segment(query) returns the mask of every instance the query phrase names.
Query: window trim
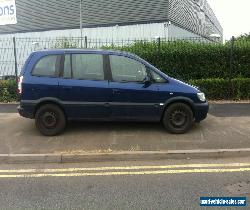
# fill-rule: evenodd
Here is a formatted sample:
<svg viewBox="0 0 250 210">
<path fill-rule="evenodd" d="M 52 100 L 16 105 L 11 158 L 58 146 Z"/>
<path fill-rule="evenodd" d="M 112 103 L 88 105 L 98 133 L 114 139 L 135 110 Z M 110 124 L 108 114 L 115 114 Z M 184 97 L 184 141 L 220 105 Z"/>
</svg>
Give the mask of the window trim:
<svg viewBox="0 0 250 210">
<path fill-rule="evenodd" d="M 61 61 L 60 77 L 60 78 L 65 79 L 71 79 L 73 78 L 72 65 L 72 61 L 71 57 L 72 59 L 72 54 L 70 53 L 65 53 L 64 52 L 63 57 Z M 70 70 L 71 76 L 69 77 L 64 77 L 65 63 L 65 59 L 66 55 L 69 55 L 70 57 Z"/>
<path fill-rule="evenodd" d="M 64 56 L 64 61 L 62 63 L 62 73 L 61 78 L 64 79 L 69 80 L 69 79 L 73 80 L 88 81 L 105 81 L 109 80 L 104 78 L 106 78 L 106 73 L 105 68 L 107 68 L 105 62 L 105 56 L 104 54 L 92 53 L 87 53 L 81 52 L 83 53 L 64 53 L 63 58 Z M 99 80 L 97 79 L 95 80 L 91 79 L 93 80 L 87 79 L 79 79 L 72 77 L 74 76 L 73 73 L 72 56 L 75 55 L 100 55 L 102 57 L 103 61 L 103 66 L 102 70 L 103 70 L 104 79 Z M 65 57 L 66 55 L 70 55 L 70 59 L 71 73 L 71 77 L 69 78 L 64 77 L 65 63 Z"/>
<path fill-rule="evenodd" d="M 50 54 L 42 56 L 34 63 L 34 64 L 31 71 L 31 76 L 39 77 L 50 78 L 60 78 L 60 72 L 61 62 L 63 55 L 61 54 Z M 50 56 L 57 56 L 55 68 L 55 74 L 56 72 L 55 76 L 51 76 L 47 75 L 47 76 L 44 75 L 34 74 L 34 70 L 38 63 L 38 62 L 47 57 L 49 57 Z"/>
<path fill-rule="evenodd" d="M 111 82 L 124 83 L 130 83 L 143 84 L 143 81 L 124 81 L 126 80 L 122 81 L 117 81 L 113 79 L 112 69 L 111 67 L 110 56 L 115 56 L 124 57 L 135 61 L 141 64 L 145 67 L 147 75 L 148 76 L 150 77 L 150 81 L 151 79 L 151 75 L 149 75 L 148 68 L 149 67 L 140 61 L 134 58 L 132 58 L 128 56 L 124 55 L 110 54 L 108 55 L 109 63 L 109 68 L 108 68 L 110 75 L 110 80 Z"/>
</svg>

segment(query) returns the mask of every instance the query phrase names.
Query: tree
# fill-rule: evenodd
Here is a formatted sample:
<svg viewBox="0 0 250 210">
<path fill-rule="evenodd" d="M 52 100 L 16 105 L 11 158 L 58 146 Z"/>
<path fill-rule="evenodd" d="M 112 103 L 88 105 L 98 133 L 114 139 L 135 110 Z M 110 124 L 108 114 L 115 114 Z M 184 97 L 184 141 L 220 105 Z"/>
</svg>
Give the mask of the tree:
<svg viewBox="0 0 250 210">
<path fill-rule="evenodd" d="M 247 34 L 246 32 L 245 34 L 243 34 L 235 38 L 236 41 L 250 41 L 250 33 Z"/>
</svg>

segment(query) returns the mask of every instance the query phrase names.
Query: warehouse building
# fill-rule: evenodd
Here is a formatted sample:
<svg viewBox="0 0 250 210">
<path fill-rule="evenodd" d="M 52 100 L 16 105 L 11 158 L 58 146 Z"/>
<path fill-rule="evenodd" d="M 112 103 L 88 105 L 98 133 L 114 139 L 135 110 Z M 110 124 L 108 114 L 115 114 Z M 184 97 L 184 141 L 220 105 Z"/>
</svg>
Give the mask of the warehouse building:
<svg viewBox="0 0 250 210">
<path fill-rule="evenodd" d="M 70 47 L 90 47 L 99 48 L 107 43 L 124 44 L 128 44 L 132 43 L 136 40 L 154 40 L 158 37 L 168 40 L 175 39 L 186 39 L 211 41 L 211 34 L 216 34 L 221 38 L 216 38 L 216 41 L 221 41 L 223 37 L 223 30 L 215 15 L 208 4 L 206 0 L 129 0 L 125 1 L 117 0 L 48 0 L 2 0 L 2 2 L 14 2 L 8 5 L 0 5 L 0 77 L 6 75 L 14 75 L 17 70 L 19 73 L 23 65 L 29 54 L 34 50 L 57 47 L 58 37 L 75 38 L 77 44 Z M 8 24 L 1 24 L 7 21 L 11 22 Z M 80 23 L 82 23 L 82 30 L 80 30 Z M 97 43 L 98 39 L 99 45 Z"/>
<path fill-rule="evenodd" d="M 117 0 L 82 0 L 82 17 L 83 35 L 95 39 L 111 39 L 115 40 L 130 39 L 142 39 L 158 37 L 166 38 L 177 37 L 185 38 L 186 37 L 199 37 L 208 38 L 213 34 L 217 34 L 223 37 L 223 30 L 219 22 L 206 0 L 129 0 L 125 1 Z M 22 37 L 58 37 L 67 36 L 78 37 L 81 35 L 80 30 L 80 0 L 39 0 L 16 0 L 16 24 L 0 26 L 0 37 L 7 37 L 11 36 Z"/>
</svg>

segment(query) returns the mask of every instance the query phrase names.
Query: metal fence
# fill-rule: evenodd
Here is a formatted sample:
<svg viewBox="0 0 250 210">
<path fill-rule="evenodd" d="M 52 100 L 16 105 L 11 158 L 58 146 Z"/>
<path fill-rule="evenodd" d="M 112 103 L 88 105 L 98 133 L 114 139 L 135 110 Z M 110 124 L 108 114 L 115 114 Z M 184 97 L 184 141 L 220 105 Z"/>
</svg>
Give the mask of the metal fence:
<svg viewBox="0 0 250 210">
<path fill-rule="evenodd" d="M 21 69 L 30 53 L 37 50 L 45 49 L 76 48 L 96 48 L 96 49 L 108 47 L 109 48 L 115 47 L 130 46 L 138 42 L 148 43 L 149 42 L 158 44 L 159 50 L 162 43 L 174 43 L 178 44 L 182 41 L 184 41 L 202 44 L 223 44 L 214 40 L 209 40 L 204 38 L 196 37 L 174 38 L 168 39 L 162 38 L 142 39 L 144 40 L 138 39 L 116 40 L 106 39 L 91 39 L 87 37 L 69 37 L 47 38 L 42 37 L 36 38 L 17 38 L 0 38 L 0 79 L 7 75 L 18 76 L 21 70 Z M 233 48 L 235 44 L 234 45 L 234 41 L 229 47 Z M 231 53 L 233 57 L 233 49 Z"/>
</svg>

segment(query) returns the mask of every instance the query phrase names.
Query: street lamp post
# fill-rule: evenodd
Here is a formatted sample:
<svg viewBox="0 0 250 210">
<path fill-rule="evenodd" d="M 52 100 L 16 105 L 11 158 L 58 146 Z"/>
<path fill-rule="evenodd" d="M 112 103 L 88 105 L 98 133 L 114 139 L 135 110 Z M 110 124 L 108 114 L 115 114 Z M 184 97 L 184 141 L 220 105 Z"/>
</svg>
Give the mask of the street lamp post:
<svg viewBox="0 0 250 210">
<path fill-rule="evenodd" d="M 80 0 L 80 32 L 81 46 L 82 49 L 82 28 L 83 30 L 82 25 L 82 1 L 84 0 Z"/>
</svg>

